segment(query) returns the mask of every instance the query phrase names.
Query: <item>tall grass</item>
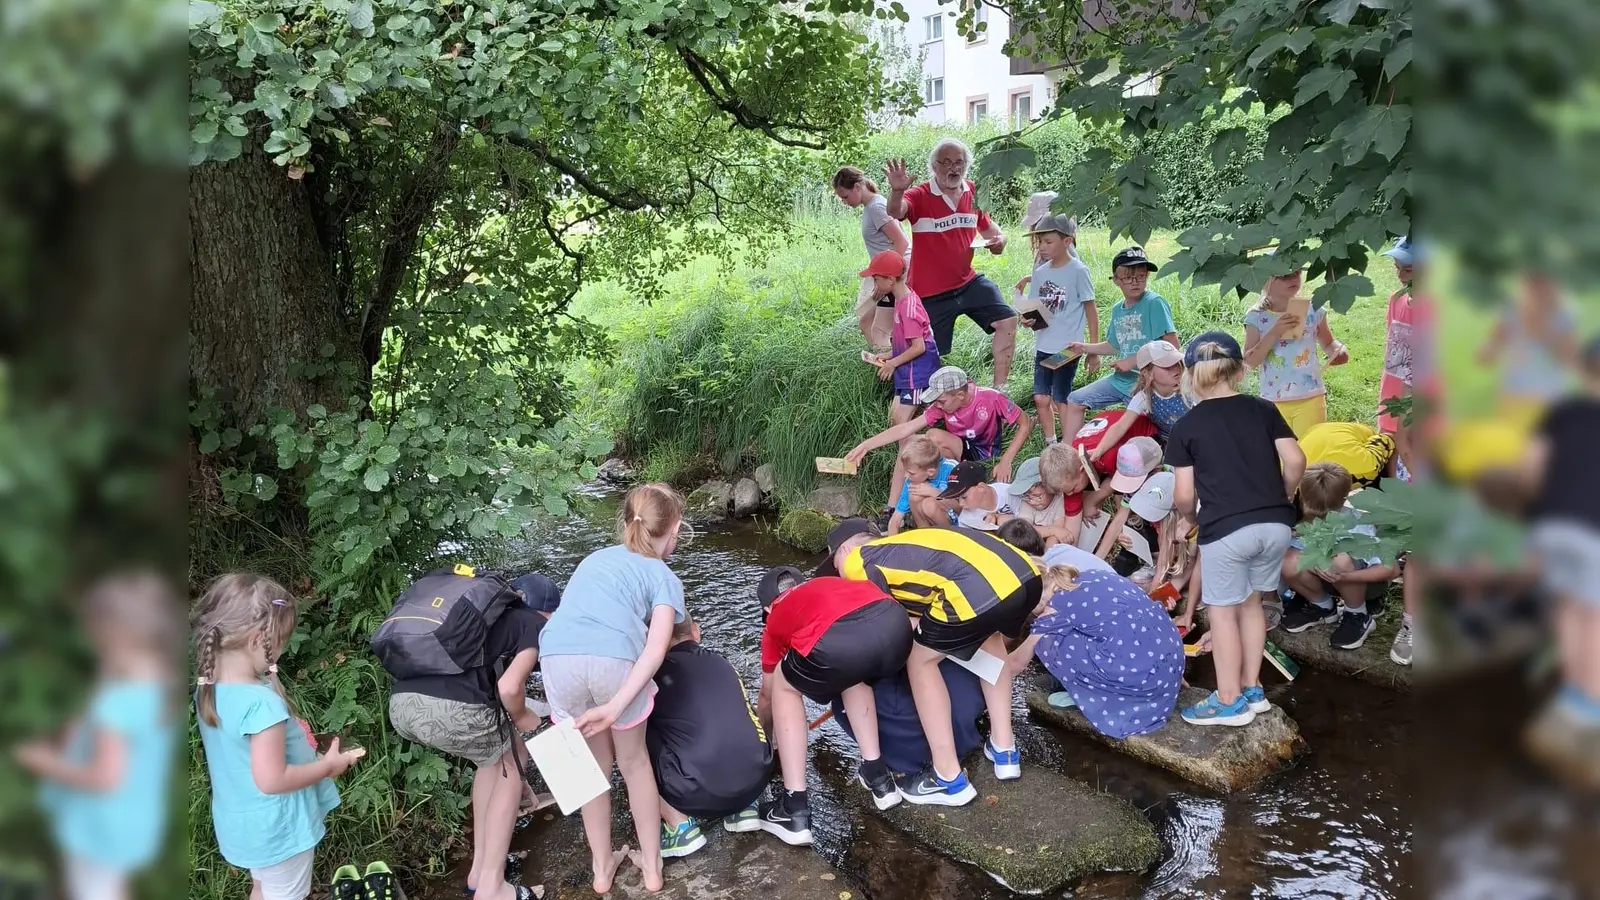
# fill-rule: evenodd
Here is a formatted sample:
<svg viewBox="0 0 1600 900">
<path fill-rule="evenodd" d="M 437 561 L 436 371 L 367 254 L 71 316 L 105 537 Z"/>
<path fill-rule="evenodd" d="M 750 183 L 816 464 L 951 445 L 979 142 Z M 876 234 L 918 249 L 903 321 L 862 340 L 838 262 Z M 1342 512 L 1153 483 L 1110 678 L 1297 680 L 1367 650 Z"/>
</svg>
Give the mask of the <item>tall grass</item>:
<svg viewBox="0 0 1600 900">
<path fill-rule="evenodd" d="M 784 498 L 793 501 L 816 485 L 813 457 L 841 455 L 861 439 L 886 427 L 889 392 L 857 358 L 864 345 L 852 314 L 859 270 L 865 262 L 856 215 L 839 210 L 796 220 L 794 239 L 783 249 L 747 269 L 730 270 L 709 259 L 699 260 L 670 278 L 662 300 L 646 306 L 614 284 L 592 285 L 576 300 L 574 312 L 606 326 L 619 346 L 615 358 L 585 362 L 574 371 L 586 414 L 604 421 L 615 433 L 623 451 L 644 463 L 646 476 L 686 482 L 717 471 L 734 473 L 772 462 Z M 1333 332 L 1350 347 L 1351 364 L 1328 371 L 1330 419 L 1372 420 L 1382 362 L 1386 295 L 1397 287 L 1392 268 L 1380 259 L 1370 272 L 1381 294 L 1358 301 L 1346 316 L 1332 316 Z M 1215 327 L 1243 337 L 1243 315 L 1256 297 L 1242 299 L 1159 275 L 1150 285 L 1171 303 L 1181 339 Z M 1120 295 L 1109 276 L 1115 250 L 1103 231 L 1083 230 L 1079 253 L 1093 274 L 1102 328 Z M 1012 243 L 1002 257 L 980 253 L 975 264 L 1009 296 L 1016 281 L 1030 270 L 1026 238 L 1011 224 Z M 948 361 L 963 367 L 983 384 L 993 376 L 987 335 L 963 319 Z M 1032 336 L 1025 333 L 1020 337 L 1006 388 L 1011 398 L 1031 410 Z M 886 490 L 892 463 L 891 450 L 871 454 L 861 475 L 868 502 Z M 1155 235 L 1146 248 L 1158 263 L 1177 250 L 1173 233 Z M 1039 449 L 1038 431 L 1024 454 Z"/>
</svg>

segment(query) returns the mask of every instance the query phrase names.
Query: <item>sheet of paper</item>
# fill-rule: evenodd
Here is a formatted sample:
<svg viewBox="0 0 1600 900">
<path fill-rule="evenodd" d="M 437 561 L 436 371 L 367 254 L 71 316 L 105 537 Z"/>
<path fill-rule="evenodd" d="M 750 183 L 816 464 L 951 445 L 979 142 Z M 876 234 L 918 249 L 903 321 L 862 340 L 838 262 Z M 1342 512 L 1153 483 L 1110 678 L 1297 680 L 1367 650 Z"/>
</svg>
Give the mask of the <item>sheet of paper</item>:
<svg viewBox="0 0 1600 900">
<path fill-rule="evenodd" d="M 980 235 L 980 236 L 974 238 L 973 242 L 969 246 L 970 249 L 985 249 L 987 246 L 987 238 L 985 238 Z"/>
<path fill-rule="evenodd" d="M 526 742 L 529 755 L 550 788 L 563 815 L 568 815 L 611 788 L 610 780 L 602 771 L 572 720 L 566 720 L 537 734 Z"/>
<path fill-rule="evenodd" d="M 1003 671 L 1005 663 L 1002 659 L 980 649 L 975 652 L 970 660 L 962 660 L 952 656 L 952 660 L 962 667 L 973 673 L 991 685 L 997 684 L 999 678 Z"/>
<path fill-rule="evenodd" d="M 1300 296 L 1288 301 L 1286 312 L 1300 317 L 1302 323 L 1290 331 L 1285 332 L 1282 337 L 1284 340 L 1293 341 L 1298 340 L 1304 332 L 1305 326 L 1305 320 L 1310 310 L 1310 297 Z"/>
</svg>

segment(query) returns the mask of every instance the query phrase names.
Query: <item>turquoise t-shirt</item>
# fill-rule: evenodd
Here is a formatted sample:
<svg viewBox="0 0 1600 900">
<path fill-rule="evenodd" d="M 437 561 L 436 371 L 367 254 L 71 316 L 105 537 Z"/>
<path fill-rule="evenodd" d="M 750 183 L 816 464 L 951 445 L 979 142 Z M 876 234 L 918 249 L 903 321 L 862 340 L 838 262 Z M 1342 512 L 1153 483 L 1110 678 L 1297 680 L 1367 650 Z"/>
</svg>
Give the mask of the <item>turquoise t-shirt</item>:
<svg viewBox="0 0 1600 900">
<path fill-rule="evenodd" d="M 1116 359 L 1131 357 L 1146 343 L 1160 339 L 1169 332 L 1175 332 L 1175 326 L 1167 301 L 1158 294 L 1147 290 L 1132 306 L 1120 300 L 1113 306 L 1105 333 L 1105 339 L 1117 348 Z M 1138 377 L 1137 369 L 1126 372 L 1113 372 L 1109 377 L 1125 397 L 1131 394 Z"/>
<path fill-rule="evenodd" d="M 617 545 L 594 552 L 579 563 L 563 592 L 562 601 L 542 630 L 539 644 L 541 657 L 568 655 L 589 655 L 635 662 L 643 653 L 650 619 L 656 606 L 667 606 L 675 610 L 675 622 L 682 623 L 686 616 L 683 585 L 663 560 L 634 553 L 625 546 Z"/>
<path fill-rule="evenodd" d="M 251 772 L 250 738 L 274 725 L 285 722 L 285 759 L 290 766 L 311 763 L 318 758 L 304 729 L 291 715 L 284 700 L 267 684 L 216 684 L 217 728 L 198 721 L 211 783 L 213 823 L 222 857 L 232 865 L 244 869 L 272 866 L 315 847 L 325 834 L 324 816 L 340 803 L 333 781 L 328 778 L 290 794 L 267 795 L 256 786 Z"/>
<path fill-rule="evenodd" d="M 107 792 L 88 792 L 50 781 L 41 786 L 40 800 L 59 848 L 67 854 L 107 868 L 130 873 L 152 862 L 162 848 L 177 728 L 165 706 L 165 687 L 153 682 L 105 682 L 98 687 L 81 722 L 69 736 L 64 749 L 65 760 L 81 766 L 92 761 L 99 731 L 115 733 L 124 743 L 124 766 L 119 784 Z"/>
<path fill-rule="evenodd" d="M 958 461 L 945 458 L 941 460 L 937 473 L 929 482 L 935 488 L 942 491 L 948 486 L 948 480 L 951 473 L 958 466 Z M 909 478 L 902 482 L 902 488 L 895 509 L 903 515 L 910 515 L 910 482 Z"/>
</svg>

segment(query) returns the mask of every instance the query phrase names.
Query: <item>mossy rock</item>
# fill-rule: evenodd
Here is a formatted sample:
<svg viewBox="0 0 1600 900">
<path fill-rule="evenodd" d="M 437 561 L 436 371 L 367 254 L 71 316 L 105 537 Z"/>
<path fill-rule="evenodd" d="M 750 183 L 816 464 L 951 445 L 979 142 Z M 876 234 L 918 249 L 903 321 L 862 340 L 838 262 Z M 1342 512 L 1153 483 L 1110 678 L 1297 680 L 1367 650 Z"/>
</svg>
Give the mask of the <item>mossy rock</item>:
<svg viewBox="0 0 1600 900">
<path fill-rule="evenodd" d="M 1160 858 L 1161 843 L 1149 821 L 1129 802 L 1042 767 L 1025 767 L 1022 779 L 1000 782 L 980 753 L 967 760 L 967 771 L 979 797 L 965 807 L 953 808 L 902 803 L 881 815 L 893 824 L 945 855 L 981 868 L 1013 891 L 1030 894 L 1053 892 L 1069 882 L 1100 872 L 1144 872 Z M 845 796 L 864 806 L 865 792 L 850 791 Z"/>
<path fill-rule="evenodd" d="M 1204 699 L 1209 692 L 1195 687 L 1184 688 L 1166 724 L 1154 733 L 1121 739 L 1110 738 L 1097 730 L 1077 708 L 1060 709 L 1049 706 L 1047 685 L 1026 694 L 1027 705 L 1036 718 L 1087 736 L 1135 758 L 1166 769 L 1197 784 L 1225 793 L 1246 789 L 1291 766 L 1306 747 L 1296 724 L 1278 706 L 1258 716 L 1249 726 L 1238 728 L 1192 725 L 1182 720 L 1179 709 Z"/>
<path fill-rule="evenodd" d="M 785 512 L 779 520 L 776 535 L 782 542 L 803 551 L 814 553 L 824 552 L 827 547 L 827 536 L 836 523 L 832 517 L 821 511 L 805 507 L 801 507 Z"/>
</svg>

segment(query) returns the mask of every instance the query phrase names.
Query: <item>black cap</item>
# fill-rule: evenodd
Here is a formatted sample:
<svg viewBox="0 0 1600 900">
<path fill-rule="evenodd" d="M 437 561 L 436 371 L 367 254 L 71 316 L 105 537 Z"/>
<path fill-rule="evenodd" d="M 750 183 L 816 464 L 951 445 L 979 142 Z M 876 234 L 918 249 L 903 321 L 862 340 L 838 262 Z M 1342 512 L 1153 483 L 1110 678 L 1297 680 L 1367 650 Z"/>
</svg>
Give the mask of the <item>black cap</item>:
<svg viewBox="0 0 1600 900">
<path fill-rule="evenodd" d="M 510 586 L 521 594 L 527 606 L 535 611 L 546 612 L 554 612 L 558 607 L 561 600 L 561 592 L 552 580 L 540 573 L 528 573 L 513 580 Z"/>
<path fill-rule="evenodd" d="M 855 517 L 842 520 L 828 533 L 827 540 L 830 557 L 837 552 L 839 547 L 847 540 L 857 535 L 866 534 L 876 538 L 882 535 L 879 529 L 871 522 L 865 518 Z"/>
<path fill-rule="evenodd" d="M 1222 359 L 1243 360 L 1243 352 L 1236 338 L 1227 332 L 1214 330 L 1203 333 L 1192 338 L 1185 347 L 1184 362 L 1186 368 L 1193 368 L 1199 361 Z M 1202 359 L 1198 355 L 1199 347 L 1212 342 L 1218 346 L 1218 351 Z"/>
<path fill-rule="evenodd" d="M 960 463 L 950 472 L 945 489 L 938 494 L 938 499 L 950 499 L 959 498 L 970 488 L 988 481 L 988 469 L 983 463 L 975 461 L 965 461 Z"/>
<path fill-rule="evenodd" d="M 1152 272 L 1158 271 L 1158 266 L 1149 260 L 1143 248 L 1136 246 L 1132 246 L 1119 251 L 1115 256 L 1113 262 L 1113 273 L 1119 267 L 1145 267 Z"/>
<path fill-rule="evenodd" d="M 757 597 L 764 611 L 769 609 L 775 600 L 786 589 L 781 586 L 785 579 L 792 580 L 796 585 L 806 580 L 801 570 L 791 566 L 777 566 L 768 570 L 763 576 L 758 586 Z"/>
</svg>

